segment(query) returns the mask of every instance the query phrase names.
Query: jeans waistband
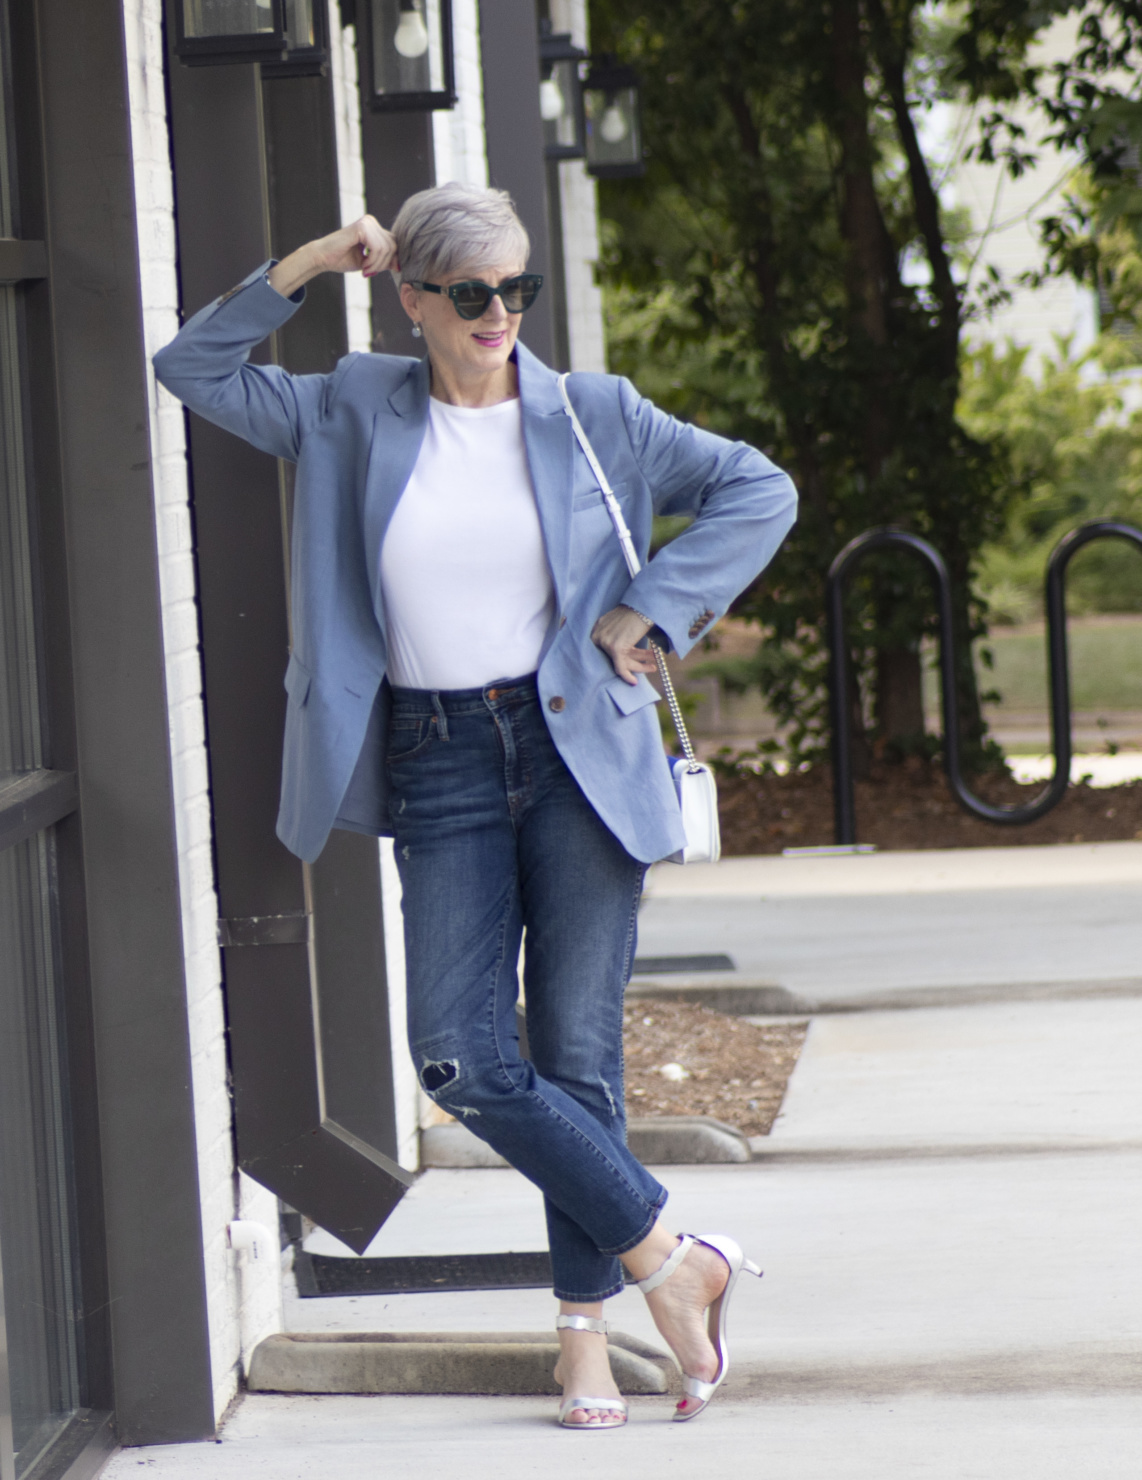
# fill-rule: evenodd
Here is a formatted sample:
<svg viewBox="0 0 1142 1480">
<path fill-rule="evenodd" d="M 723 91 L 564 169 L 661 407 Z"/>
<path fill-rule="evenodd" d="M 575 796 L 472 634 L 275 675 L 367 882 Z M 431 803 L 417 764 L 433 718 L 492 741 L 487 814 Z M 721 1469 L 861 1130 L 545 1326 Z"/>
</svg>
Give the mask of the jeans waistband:
<svg viewBox="0 0 1142 1480">
<path fill-rule="evenodd" d="M 424 690 L 391 686 L 394 715 L 406 716 L 434 712 L 441 708 L 446 715 L 456 715 L 517 706 L 538 701 L 537 674 L 499 680 L 480 687 L 454 690 Z"/>
</svg>

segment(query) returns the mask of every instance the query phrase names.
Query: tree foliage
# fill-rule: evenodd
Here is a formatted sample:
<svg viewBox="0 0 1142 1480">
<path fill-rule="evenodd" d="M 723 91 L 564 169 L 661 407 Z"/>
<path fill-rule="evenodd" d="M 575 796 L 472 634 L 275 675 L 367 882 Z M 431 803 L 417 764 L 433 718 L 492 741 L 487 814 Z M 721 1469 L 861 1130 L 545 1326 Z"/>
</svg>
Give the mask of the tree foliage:
<svg viewBox="0 0 1142 1480">
<path fill-rule="evenodd" d="M 591 0 L 592 44 L 615 51 L 642 72 L 649 160 L 646 178 L 603 187 L 611 363 L 675 413 L 760 446 L 793 474 L 801 496 L 801 520 L 771 571 L 736 607 L 766 631 L 755 674 L 777 716 L 791 724 L 802 756 L 819 751 L 825 736 L 823 637 L 824 579 L 830 561 L 849 539 L 874 524 L 893 524 L 921 533 L 942 550 L 955 582 L 961 713 L 970 754 L 982 757 L 984 734 L 969 647 L 985 629 L 985 607 L 973 589 L 980 550 L 1001 532 L 1011 491 L 1005 463 L 978 422 L 972 432 L 958 418 L 962 328 L 987 302 L 969 301 L 957 260 L 959 223 L 941 207 L 935 171 L 923 144 L 923 116 L 938 100 L 986 98 L 982 152 L 1024 169 L 1030 153 L 1013 105 L 1028 98 L 1048 112 L 1060 140 L 1084 139 L 1079 75 L 1047 78 L 1028 64 L 1029 43 L 1067 4 L 982 0 L 938 11 L 909 0 L 684 0 L 652 9 L 630 0 Z M 921 743 L 919 639 L 933 619 L 924 573 L 899 555 L 868 564 L 852 595 L 853 664 L 865 697 L 852 719 L 856 736 L 891 752 Z M 1112 66 L 1112 50 L 1087 59 L 1087 69 Z"/>
<path fill-rule="evenodd" d="M 1043 617 L 1043 578 L 1048 556 L 1062 534 L 1087 519 L 1118 518 L 1142 526 L 1142 410 L 1129 411 L 1126 399 L 1138 383 L 1122 385 L 1102 374 L 1103 344 L 1077 358 L 1060 342 L 1055 355 L 1041 364 L 1035 377 L 1026 372 L 1026 350 L 982 345 L 967 358 L 961 394 L 960 418 L 975 435 L 994 444 L 1005 462 L 1013 495 L 1003 536 L 981 550 L 979 579 L 994 622 L 1015 623 Z M 1077 556 L 1068 575 L 1068 609 L 1074 613 L 1142 610 L 1142 576 L 1137 551 L 1114 540 L 1090 545 Z"/>
</svg>

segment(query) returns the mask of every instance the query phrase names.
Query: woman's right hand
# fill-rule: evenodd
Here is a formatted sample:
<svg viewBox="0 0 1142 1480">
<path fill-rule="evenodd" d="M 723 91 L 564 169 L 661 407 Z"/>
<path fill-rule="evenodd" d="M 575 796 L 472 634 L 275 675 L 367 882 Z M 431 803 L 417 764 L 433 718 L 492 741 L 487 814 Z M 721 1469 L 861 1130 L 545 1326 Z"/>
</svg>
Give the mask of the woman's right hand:
<svg viewBox="0 0 1142 1480">
<path fill-rule="evenodd" d="M 360 270 L 367 277 L 398 267 L 395 239 L 373 216 L 365 215 L 357 221 L 300 248 L 279 262 L 268 274 L 269 284 L 280 294 L 288 298 L 307 282 L 327 271 L 346 273 Z"/>
<path fill-rule="evenodd" d="M 311 244 L 311 248 L 322 270 L 345 273 L 361 270 L 368 277 L 397 266 L 395 238 L 372 215 L 365 215 L 355 222 Z"/>
</svg>

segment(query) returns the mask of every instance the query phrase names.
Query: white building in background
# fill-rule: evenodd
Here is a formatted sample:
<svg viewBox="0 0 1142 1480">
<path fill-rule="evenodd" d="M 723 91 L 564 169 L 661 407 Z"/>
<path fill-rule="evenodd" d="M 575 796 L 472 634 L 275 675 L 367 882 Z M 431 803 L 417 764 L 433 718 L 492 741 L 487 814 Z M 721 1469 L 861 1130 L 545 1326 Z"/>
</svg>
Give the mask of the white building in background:
<svg viewBox="0 0 1142 1480">
<path fill-rule="evenodd" d="M 941 196 L 947 205 L 964 208 L 970 215 L 973 234 L 970 241 L 972 284 L 978 286 L 989 266 L 997 269 L 1013 300 L 968 327 L 967 342 L 1009 342 L 1029 350 L 1028 367 L 1033 372 L 1043 358 L 1056 358 L 1060 341 L 1068 342 L 1072 356 L 1088 350 L 1099 331 L 1096 293 L 1068 278 L 1054 279 L 1038 288 L 1019 287 L 1019 278 L 1042 267 L 1044 258 L 1038 227 L 1044 219 L 1060 211 L 1080 162 L 1078 156 L 1042 143 L 1047 128 L 1041 116 L 1022 108 L 1017 116 L 1027 131 L 1027 146 L 1039 156 L 1035 165 L 1014 179 L 1002 164 L 985 164 L 965 156 L 978 137 L 978 120 L 985 107 L 955 109 L 939 116 L 944 133 L 936 152 L 945 159 Z M 1078 22 L 1069 16 L 1054 23 L 1035 48 L 1034 59 L 1044 66 L 1073 53 Z"/>
</svg>

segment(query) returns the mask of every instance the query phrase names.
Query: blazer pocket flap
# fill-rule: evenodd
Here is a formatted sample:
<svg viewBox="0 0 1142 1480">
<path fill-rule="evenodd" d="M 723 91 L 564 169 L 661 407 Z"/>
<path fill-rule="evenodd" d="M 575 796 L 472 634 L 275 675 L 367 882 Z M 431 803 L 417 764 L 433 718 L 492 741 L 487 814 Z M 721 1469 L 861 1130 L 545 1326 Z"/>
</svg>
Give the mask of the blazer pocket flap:
<svg viewBox="0 0 1142 1480">
<path fill-rule="evenodd" d="M 659 701 L 661 697 L 649 680 L 644 674 L 640 674 L 635 685 L 629 685 L 621 678 L 617 676 L 606 684 L 607 691 L 621 713 L 628 715 Z"/>
<path fill-rule="evenodd" d="M 284 685 L 287 693 L 298 704 L 303 706 L 307 701 L 312 680 L 310 672 L 295 655 L 291 653 L 285 676 Z"/>
</svg>

